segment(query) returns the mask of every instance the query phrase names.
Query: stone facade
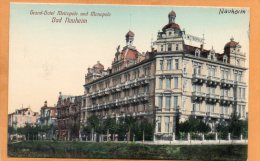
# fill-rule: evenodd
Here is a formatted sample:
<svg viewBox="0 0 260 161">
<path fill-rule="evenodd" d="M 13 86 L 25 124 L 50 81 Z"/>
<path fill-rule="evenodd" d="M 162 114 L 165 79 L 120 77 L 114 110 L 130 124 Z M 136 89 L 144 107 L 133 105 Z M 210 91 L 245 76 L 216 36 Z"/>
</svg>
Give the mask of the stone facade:
<svg viewBox="0 0 260 161">
<path fill-rule="evenodd" d="M 13 127 L 16 128 L 24 127 L 27 123 L 32 125 L 36 125 L 38 117 L 39 117 L 39 114 L 37 112 L 33 112 L 30 107 L 26 108 L 23 108 L 15 110 L 16 111 L 8 115 L 8 125 Z"/>
<path fill-rule="evenodd" d="M 185 44 L 184 37 L 184 31 L 181 30 L 179 25 L 175 23 L 176 13 L 173 11 L 168 14 L 168 22 L 157 35 L 157 40 L 153 42 L 152 48 L 151 52 L 143 53 L 138 52 L 137 48 L 133 46 L 134 34 L 131 30 L 126 35 L 126 45 L 120 52 L 120 45 L 117 49 L 111 68 L 104 69 L 104 66 L 99 62 L 91 68 L 89 68 L 85 78 L 85 93 L 83 100 L 81 118 L 81 123 L 85 124 L 88 117 L 92 115 L 97 115 L 102 118 L 111 117 L 119 118 L 128 115 L 139 117 L 139 116 L 146 117 L 155 122 L 155 135 L 165 135 L 175 133 L 176 119 L 177 118 L 184 122 L 190 115 L 201 119 L 210 125 L 213 131 L 216 123 L 229 119 L 232 112 L 237 113 L 241 119 L 246 119 L 247 104 L 246 89 L 247 87 L 245 73 L 247 69 L 245 65 L 246 58 L 245 54 L 240 52 L 241 45 L 232 38 L 229 42 L 225 44 L 223 53 L 216 53 L 213 47 L 210 50 L 204 49 L 204 42 L 198 47 Z"/>
<path fill-rule="evenodd" d="M 47 106 L 47 101 L 45 101 L 43 107 L 41 107 L 39 121 L 39 125 L 42 127 L 47 126 L 51 129 L 45 134 L 44 133 L 45 139 L 52 139 L 55 135 L 55 130 L 57 126 L 57 109 L 58 108 L 54 107 Z"/>
<path fill-rule="evenodd" d="M 79 138 L 80 118 L 80 113 L 82 101 L 82 96 L 74 96 L 62 95 L 60 92 L 60 95 L 58 99 L 57 108 L 57 127 L 56 136 L 58 140 L 76 140 Z"/>
</svg>

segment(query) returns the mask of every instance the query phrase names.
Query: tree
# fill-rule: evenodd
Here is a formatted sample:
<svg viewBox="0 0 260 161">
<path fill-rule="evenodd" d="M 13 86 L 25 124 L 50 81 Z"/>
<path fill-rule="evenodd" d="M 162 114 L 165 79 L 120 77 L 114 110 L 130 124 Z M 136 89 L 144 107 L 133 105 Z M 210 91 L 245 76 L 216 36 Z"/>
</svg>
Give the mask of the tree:
<svg viewBox="0 0 260 161">
<path fill-rule="evenodd" d="M 8 126 L 8 134 L 15 134 L 17 131 L 13 126 Z"/>
<path fill-rule="evenodd" d="M 233 137 L 237 138 L 241 136 L 240 135 L 244 132 L 246 135 L 247 131 L 247 123 L 248 125 L 247 121 L 245 121 L 238 119 L 241 117 L 234 112 L 231 114 L 231 118 L 229 122 L 229 131 Z"/>
<path fill-rule="evenodd" d="M 179 128 L 180 132 L 189 133 L 187 132 L 203 133 L 207 133 L 211 131 L 211 130 L 210 126 L 202 121 L 202 120 L 194 118 L 195 117 L 190 116 L 189 119 L 179 124 Z"/>
<path fill-rule="evenodd" d="M 111 133 L 113 137 L 113 141 L 114 139 L 114 134 L 117 132 L 118 126 L 116 122 L 116 119 L 115 118 L 111 118 L 109 117 L 103 121 L 103 133 L 106 133 L 107 135 Z"/>
</svg>

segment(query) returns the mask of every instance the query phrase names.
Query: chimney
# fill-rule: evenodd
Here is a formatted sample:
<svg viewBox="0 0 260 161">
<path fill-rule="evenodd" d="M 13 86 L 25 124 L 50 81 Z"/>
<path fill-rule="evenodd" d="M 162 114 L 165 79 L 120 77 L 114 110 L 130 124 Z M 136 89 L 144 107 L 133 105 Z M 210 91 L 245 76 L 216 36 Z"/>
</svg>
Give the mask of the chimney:
<svg viewBox="0 0 260 161">
<path fill-rule="evenodd" d="M 47 107 L 47 101 L 45 101 L 44 104 L 45 107 Z"/>
<path fill-rule="evenodd" d="M 202 43 L 200 46 L 201 51 L 203 51 L 204 45 Z"/>
</svg>

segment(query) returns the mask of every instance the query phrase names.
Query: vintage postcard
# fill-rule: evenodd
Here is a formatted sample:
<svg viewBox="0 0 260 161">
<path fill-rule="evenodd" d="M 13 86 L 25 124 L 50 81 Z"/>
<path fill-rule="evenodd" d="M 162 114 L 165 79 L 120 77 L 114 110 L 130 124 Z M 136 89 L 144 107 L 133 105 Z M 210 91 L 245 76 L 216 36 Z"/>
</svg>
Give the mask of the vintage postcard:
<svg viewBox="0 0 260 161">
<path fill-rule="evenodd" d="M 249 89 L 249 56 L 250 9 L 245 7 L 208 7 L 160 6 L 73 4 L 10 3 L 9 57 L 8 136 L 8 145 L 7 152 L 9 158 L 73 158 L 96 159 L 159 159 L 182 160 L 230 160 L 247 161 L 248 133 Z"/>
</svg>

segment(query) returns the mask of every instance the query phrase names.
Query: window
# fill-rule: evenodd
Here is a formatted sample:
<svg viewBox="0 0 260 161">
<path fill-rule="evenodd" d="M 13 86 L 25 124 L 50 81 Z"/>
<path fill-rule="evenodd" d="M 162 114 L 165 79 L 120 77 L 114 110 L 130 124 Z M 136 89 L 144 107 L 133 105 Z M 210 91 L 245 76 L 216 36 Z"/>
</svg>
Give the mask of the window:
<svg viewBox="0 0 260 161">
<path fill-rule="evenodd" d="M 221 70 L 221 78 L 224 79 L 224 70 Z"/>
<path fill-rule="evenodd" d="M 163 87 L 163 78 L 159 78 L 159 89 L 162 89 Z"/>
<path fill-rule="evenodd" d="M 179 69 L 179 59 L 175 59 L 175 69 Z"/>
<path fill-rule="evenodd" d="M 227 63 L 227 56 L 225 54 L 223 57 L 223 63 Z"/>
<path fill-rule="evenodd" d="M 200 57 L 200 51 L 201 50 L 197 49 L 195 51 L 195 56 Z"/>
<path fill-rule="evenodd" d="M 245 106 L 243 104 L 242 109 L 242 117 L 245 117 Z"/>
<path fill-rule="evenodd" d="M 237 59 L 237 66 L 240 66 L 240 59 Z"/>
<path fill-rule="evenodd" d="M 242 88 L 242 98 L 245 99 L 246 98 L 245 95 L 245 88 Z"/>
<path fill-rule="evenodd" d="M 228 107 L 225 107 L 225 109 L 224 114 L 228 114 Z"/>
<path fill-rule="evenodd" d="M 168 51 L 172 51 L 172 44 L 168 44 Z"/>
<path fill-rule="evenodd" d="M 172 68 L 172 61 L 173 60 L 169 59 L 167 61 L 167 70 L 171 70 Z"/>
<path fill-rule="evenodd" d="M 166 106 L 165 110 L 168 111 L 170 110 L 171 102 L 171 96 L 166 96 Z"/>
<path fill-rule="evenodd" d="M 163 60 L 160 60 L 160 70 L 163 70 Z"/>
<path fill-rule="evenodd" d="M 163 51 L 163 45 L 161 45 L 161 51 Z"/>
<path fill-rule="evenodd" d="M 174 109 L 177 109 L 178 107 L 178 96 L 174 96 Z"/>
<path fill-rule="evenodd" d="M 174 77 L 174 88 L 178 88 L 178 77 Z"/>
<path fill-rule="evenodd" d="M 171 89 L 171 78 L 166 78 L 166 89 Z"/>
<path fill-rule="evenodd" d="M 220 106 L 221 110 L 221 114 L 224 114 L 224 106 Z"/>
<path fill-rule="evenodd" d="M 170 123 L 170 117 L 168 116 L 166 116 L 164 122 L 165 120 L 165 132 L 169 133 Z"/>
<path fill-rule="evenodd" d="M 242 91 L 241 93 L 241 88 L 238 88 L 238 98 L 240 99 L 242 95 L 241 96 Z"/>
<path fill-rule="evenodd" d="M 210 112 L 210 104 L 207 104 L 207 112 Z"/>
<path fill-rule="evenodd" d="M 238 80 L 237 81 L 241 82 L 242 78 L 242 72 L 238 72 L 237 78 Z"/>
<path fill-rule="evenodd" d="M 144 86 L 144 93 L 145 93 L 149 92 L 149 86 Z"/>
<path fill-rule="evenodd" d="M 161 132 L 161 116 L 158 116 L 157 119 L 157 131 L 160 132 Z"/>
<path fill-rule="evenodd" d="M 176 44 L 176 51 L 180 50 L 179 49 L 179 44 Z"/>
<path fill-rule="evenodd" d="M 162 109 L 163 103 L 163 98 L 164 97 L 160 96 L 158 98 L 158 106 L 161 110 Z"/>
</svg>

